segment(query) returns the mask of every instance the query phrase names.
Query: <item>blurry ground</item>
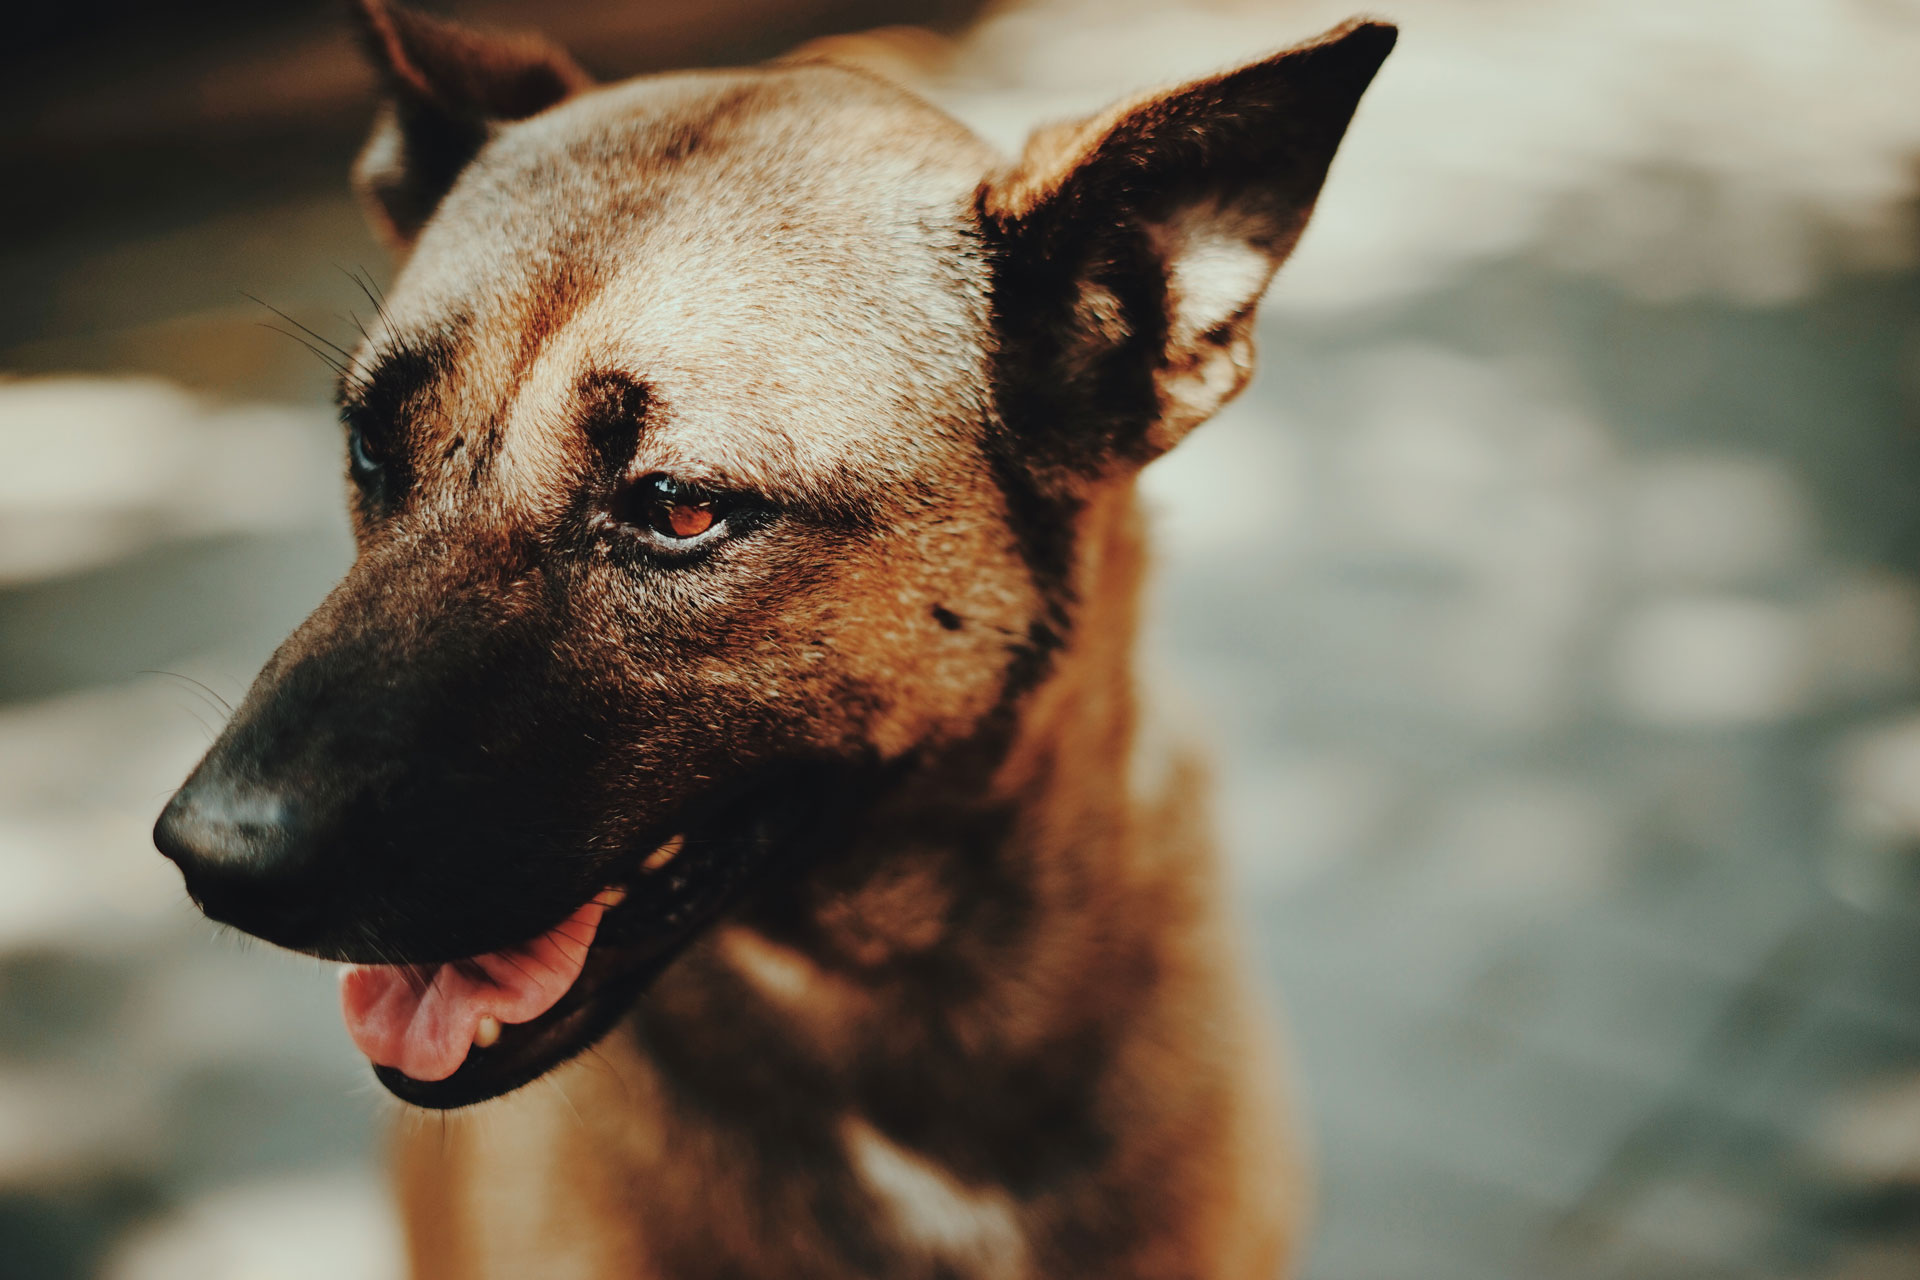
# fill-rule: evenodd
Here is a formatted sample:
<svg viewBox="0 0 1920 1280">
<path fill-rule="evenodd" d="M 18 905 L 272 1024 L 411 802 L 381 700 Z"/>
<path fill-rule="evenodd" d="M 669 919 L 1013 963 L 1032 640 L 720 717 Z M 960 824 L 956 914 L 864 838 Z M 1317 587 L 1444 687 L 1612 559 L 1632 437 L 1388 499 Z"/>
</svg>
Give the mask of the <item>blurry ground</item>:
<svg viewBox="0 0 1920 1280">
<path fill-rule="evenodd" d="M 1909 5 L 1540 3 L 1399 5 L 1407 37 L 1361 117 L 1314 230 L 1270 301 L 1255 388 L 1151 477 L 1164 537 L 1152 656 L 1214 727 L 1227 840 L 1266 967 L 1285 996 L 1325 1182 L 1313 1280 L 1726 1277 L 1888 1280 L 1920 1273 L 1920 274 L 1912 269 L 1911 189 L 1920 142 L 1920 18 Z M 0 1280 L 388 1276 L 392 1243 L 375 1172 L 382 1100 L 344 1038 L 323 968 L 217 934 L 191 913 L 145 831 L 218 714 L 346 561 L 325 370 L 238 295 L 246 289 L 342 341 L 361 297 L 344 270 L 383 269 L 338 180 L 366 112 L 358 72 L 319 8 L 176 34 L 142 28 L 82 59 L 78 18 L 48 24 L 1 95 L 13 189 L 38 192 L 0 243 L 0 369 L 0 491 Z M 1021 119 L 1284 42 L 1330 9 L 1209 6 L 1183 16 L 1118 4 L 1000 17 L 939 71 L 947 101 L 1009 138 Z M 885 5 L 552 6 L 551 24 L 620 69 L 759 55 L 804 35 L 898 16 Z"/>
</svg>

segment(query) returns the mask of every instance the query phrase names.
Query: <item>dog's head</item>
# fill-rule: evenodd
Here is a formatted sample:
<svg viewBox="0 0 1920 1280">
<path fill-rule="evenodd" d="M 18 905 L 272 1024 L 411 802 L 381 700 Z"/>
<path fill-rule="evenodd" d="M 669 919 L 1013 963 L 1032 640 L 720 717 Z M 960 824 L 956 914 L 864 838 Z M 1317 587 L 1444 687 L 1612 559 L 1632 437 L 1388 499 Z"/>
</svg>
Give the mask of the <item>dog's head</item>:
<svg viewBox="0 0 1920 1280">
<path fill-rule="evenodd" d="M 1043 134 L 1010 167 L 934 108 L 871 75 L 822 62 L 663 76 L 595 88 L 565 55 L 533 38 L 490 37 L 365 0 L 365 27 L 390 93 L 355 179 L 403 267 L 340 387 L 358 555 L 347 577 L 269 662 L 230 724 L 161 817 L 155 836 L 208 914 L 284 946 L 371 966 L 348 978 L 348 1015 L 391 1089 L 424 1106 L 460 1105 L 515 1088 L 593 1041 L 694 931 L 753 879 L 832 840 L 876 793 L 933 761 L 988 760 L 1073 630 L 1082 516 L 1236 392 L 1248 377 L 1253 306 L 1301 231 L 1356 102 L 1394 41 L 1391 27 L 1354 23 L 1300 49 Z"/>
</svg>

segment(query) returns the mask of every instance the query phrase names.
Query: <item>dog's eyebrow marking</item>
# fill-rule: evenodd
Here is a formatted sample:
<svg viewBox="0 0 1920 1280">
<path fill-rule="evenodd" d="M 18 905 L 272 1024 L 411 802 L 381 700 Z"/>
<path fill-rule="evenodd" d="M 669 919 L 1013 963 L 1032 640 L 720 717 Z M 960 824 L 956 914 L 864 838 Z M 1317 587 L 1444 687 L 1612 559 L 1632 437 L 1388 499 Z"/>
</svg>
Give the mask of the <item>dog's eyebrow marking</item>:
<svg viewBox="0 0 1920 1280">
<path fill-rule="evenodd" d="M 588 431 L 601 430 L 612 424 L 644 418 L 651 404 L 653 391 L 648 383 L 623 371 L 595 369 L 582 374 L 576 382 L 576 394 L 580 403 L 579 414 L 582 427 Z"/>
<path fill-rule="evenodd" d="M 343 379 L 337 399 L 343 414 L 355 415 L 385 430 L 400 426 L 397 420 L 410 403 L 433 386 L 454 365 L 458 343 L 455 331 L 399 342 L 385 349 L 371 352 L 351 378 Z M 463 332 L 465 321 L 453 321 L 452 329 Z"/>
<path fill-rule="evenodd" d="M 850 1162 L 865 1189 L 888 1211 L 898 1239 L 937 1258 L 964 1264 L 965 1274 L 996 1280 L 1010 1280 L 1028 1273 L 1025 1245 L 1011 1199 L 1003 1189 L 966 1187 L 939 1165 L 892 1142 L 864 1118 L 850 1114 L 841 1121 L 841 1138 Z"/>
<path fill-rule="evenodd" d="M 590 443 L 604 470 L 616 475 L 632 457 L 637 447 L 639 434 L 653 406 L 654 392 L 649 383 L 619 371 L 593 370 L 582 375 L 576 380 L 575 393 L 578 405 L 574 415 L 580 432 Z"/>
</svg>

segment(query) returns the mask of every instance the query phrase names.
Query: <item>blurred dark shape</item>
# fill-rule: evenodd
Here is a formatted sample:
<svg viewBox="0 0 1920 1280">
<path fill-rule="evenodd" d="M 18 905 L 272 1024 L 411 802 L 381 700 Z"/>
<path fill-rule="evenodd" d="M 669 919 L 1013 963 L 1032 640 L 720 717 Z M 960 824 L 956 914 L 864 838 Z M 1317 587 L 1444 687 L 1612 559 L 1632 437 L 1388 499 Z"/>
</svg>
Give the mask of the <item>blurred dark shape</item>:
<svg viewBox="0 0 1920 1280">
<path fill-rule="evenodd" d="M 206 0 L 160 5 L 128 0 L 94 0 L 90 3 L 16 5 L 0 60 L 0 156 L 13 190 L 31 196 L 7 201 L 0 225 L 6 240 L 57 232 L 65 235 L 137 221 L 143 226 L 185 224 L 214 210 L 271 201 L 341 180 L 370 115 L 373 79 L 353 43 L 344 0 L 282 0 L 278 3 Z M 983 0 L 724 0 L 710 4 L 564 0 L 536 7 L 485 0 L 436 7 L 475 23 L 508 27 L 535 24 L 573 50 L 593 74 L 607 79 L 666 69 L 759 62 L 819 36 L 903 23 L 950 30 L 964 26 L 983 6 Z M 22 318 L 12 311 L 0 347 L 16 341 Z"/>
</svg>

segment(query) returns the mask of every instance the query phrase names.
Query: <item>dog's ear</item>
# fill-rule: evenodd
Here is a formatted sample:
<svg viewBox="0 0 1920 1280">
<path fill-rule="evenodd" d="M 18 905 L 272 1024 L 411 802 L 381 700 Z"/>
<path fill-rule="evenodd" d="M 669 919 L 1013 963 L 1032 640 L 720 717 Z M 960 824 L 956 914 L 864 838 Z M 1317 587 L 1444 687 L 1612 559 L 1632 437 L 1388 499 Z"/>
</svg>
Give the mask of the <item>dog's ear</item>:
<svg viewBox="0 0 1920 1280">
<path fill-rule="evenodd" d="M 526 118 L 591 85 L 591 79 L 564 50 L 533 34 L 483 32 L 378 0 L 353 0 L 364 46 L 381 73 L 387 98 L 353 169 L 354 183 L 377 230 L 395 251 L 404 252 L 464 167 L 482 145 L 493 122 Z"/>
<path fill-rule="evenodd" d="M 1309 43 L 1223 75 L 1134 99 L 1089 120 L 1039 131 L 1015 166 L 982 188 L 983 225 L 996 250 L 996 314 L 1013 379 L 1002 388 L 1008 419 L 1039 438 L 1028 441 L 1041 463 L 1078 468 L 1142 463 L 1162 453 L 1239 391 L 1251 374 L 1254 306 L 1303 230 L 1349 120 L 1397 37 L 1391 25 L 1355 20 Z"/>
</svg>

